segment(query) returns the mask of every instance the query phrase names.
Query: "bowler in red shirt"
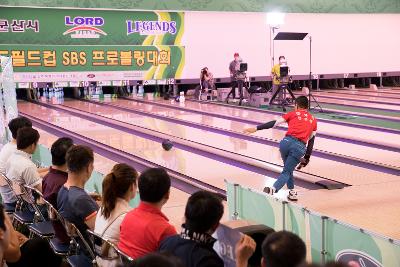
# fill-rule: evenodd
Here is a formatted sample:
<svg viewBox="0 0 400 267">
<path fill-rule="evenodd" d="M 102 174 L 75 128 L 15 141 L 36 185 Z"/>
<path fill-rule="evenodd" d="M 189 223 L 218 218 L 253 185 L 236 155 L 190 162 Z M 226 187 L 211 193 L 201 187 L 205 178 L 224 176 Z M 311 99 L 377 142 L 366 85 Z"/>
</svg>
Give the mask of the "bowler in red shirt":
<svg viewBox="0 0 400 267">
<path fill-rule="evenodd" d="M 294 189 L 294 185 L 293 172 L 298 164 L 298 169 L 307 166 L 312 152 L 317 128 L 317 121 L 315 117 L 308 112 L 308 99 L 304 96 L 300 96 L 295 101 L 295 110 L 283 115 L 281 119 L 272 121 L 258 126 L 255 128 L 249 128 L 244 131 L 247 133 L 253 133 L 259 130 L 273 128 L 280 124 L 284 123 L 288 123 L 288 130 L 284 139 L 281 141 L 279 146 L 281 155 L 284 165 L 282 172 L 272 187 L 266 187 L 263 191 L 271 195 L 277 192 L 286 184 L 289 190 L 288 200 L 297 200 L 297 193 Z"/>
<path fill-rule="evenodd" d="M 118 246 L 122 251 L 134 259 L 144 256 L 149 253 L 157 251 L 160 244 L 164 239 L 177 233 L 174 227 L 168 221 L 168 219 L 161 211 L 162 206 L 167 202 L 169 198 L 171 182 L 169 176 L 165 170 L 160 168 L 152 168 L 143 172 L 138 179 L 138 185 L 141 202 L 138 207 L 128 213 L 125 217 L 120 228 L 120 240 Z"/>
</svg>

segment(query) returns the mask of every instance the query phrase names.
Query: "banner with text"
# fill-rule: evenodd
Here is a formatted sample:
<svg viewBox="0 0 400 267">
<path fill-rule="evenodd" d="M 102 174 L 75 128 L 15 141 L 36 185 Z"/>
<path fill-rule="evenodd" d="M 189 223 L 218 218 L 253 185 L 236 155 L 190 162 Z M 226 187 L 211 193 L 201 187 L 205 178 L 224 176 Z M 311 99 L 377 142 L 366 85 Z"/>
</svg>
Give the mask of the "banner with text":
<svg viewBox="0 0 400 267">
<path fill-rule="evenodd" d="M 179 78 L 184 66 L 185 50 L 181 43 L 184 27 L 184 12 L 119 11 L 60 9 L 42 9 L 2 7 L 0 11 L 0 55 L 13 57 L 13 66 L 16 73 L 34 73 L 76 72 L 133 71 L 137 74 L 137 79 L 148 79 Z M 35 78 L 29 75 L 30 79 Z"/>
</svg>

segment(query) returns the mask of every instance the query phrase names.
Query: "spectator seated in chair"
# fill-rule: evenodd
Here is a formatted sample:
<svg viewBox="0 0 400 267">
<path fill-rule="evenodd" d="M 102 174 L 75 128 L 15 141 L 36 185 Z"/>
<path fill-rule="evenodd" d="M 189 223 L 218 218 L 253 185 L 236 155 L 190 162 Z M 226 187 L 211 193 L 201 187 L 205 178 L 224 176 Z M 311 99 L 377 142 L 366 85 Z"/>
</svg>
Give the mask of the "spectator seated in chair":
<svg viewBox="0 0 400 267">
<path fill-rule="evenodd" d="M 167 253 L 171 253 L 181 259 L 185 266 L 190 267 L 223 267 L 224 263 L 213 248 L 216 239 L 213 238 L 212 235 L 218 227 L 224 211 L 221 199 L 216 194 L 205 191 L 198 191 L 191 196 L 188 200 L 185 211 L 185 222 L 182 226 L 182 231 L 180 235 L 171 236 L 163 241 L 159 247 L 159 251 Z M 256 243 L 249 236 L 243 235 L 241 239 L 236 246 L 236 267 L 244 267 L 248 266 L 248 260 L 256 249 Z"/>
<path fill-rule="evenodd" d="M 137 181 L 138 174 L 136 170 L 128 165 L 123 163 L 121 164 L 116 164 L 108 175 L 105 176 L 102 185 L 103 190 L 102 193 L 102 206 L 97 214 L 94 231 L 96 233 L 103 238 L 115 244 L 118 244 L 120 237 L 120 227 L 122 222 L 126 215 L 131 209 L 129 206 L 129 201 L 135 197 L 137 189 L 136 181 Z M 117 266 L 118 262 L 110 260 L 103 260 L 98 257 L 97 261 L 99 265 L 104 267 Z"/>
<path fill-rule="evenodd" d="M 94 168 L 93 164 L 94 162 L 94 155 L 92 149 L 88 147 L 80 145 L 73 145 L 68 151 L 66 155 L 66 160 L 68 171 L 68 177 L 66 182 L 59 190 L 57 198 L 57 205 L 60 215 L 68 221 L 76 226 L 86 240 L 89 240 L 86 231 L 88 229 L 94 230 L 95 220 L 99 207 L 95 200 L 86 192 L 84 188 L 85 184 L 90 178 Z"/>
<path fill-rule="evenodd" d="M 176 234 L 175 227 L 168 223 L 168 218 L 161 212 L 161 208 L 166 204 L 169 198 L 171 183 L 170 177 L 164 169 L 157 168 L 153 168 L 145 171 L 141 174 L 138 180 L 138 184 L 141 202 L 138 207 L 128 213 L 125 217 L 121 225 L 120 240 L 118 246 L 120 250 L 135 259 L 157 250 L 162 240 L 168 237 Z"/>
</svg>

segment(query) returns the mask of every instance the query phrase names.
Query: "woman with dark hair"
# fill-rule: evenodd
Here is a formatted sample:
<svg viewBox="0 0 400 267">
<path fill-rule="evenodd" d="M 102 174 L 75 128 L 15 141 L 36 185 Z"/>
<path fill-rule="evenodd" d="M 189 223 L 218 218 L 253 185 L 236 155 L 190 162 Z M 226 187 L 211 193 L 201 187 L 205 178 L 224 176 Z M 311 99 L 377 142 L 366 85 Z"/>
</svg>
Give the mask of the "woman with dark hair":
<svg viewBox="0 0 400 267">
<path fill-rule="evenodd" d="M 116 244 L 119 242 L 120 232 L 120 225 L 130 209 L 129 205 L 129 201 L 135 197 L 137 189 L 137 180 L 138 174 L 135 169 L 126 164 L 116 164 L 108 175 L 105 176 L 102 185 L 103 190 L 102 193 L 102 206 L 97 214 L 94 232 L 106 239 Z M 111 262 L 102 262 L 101 266 L 115 266 L 118 264 Z"/>
</svg>

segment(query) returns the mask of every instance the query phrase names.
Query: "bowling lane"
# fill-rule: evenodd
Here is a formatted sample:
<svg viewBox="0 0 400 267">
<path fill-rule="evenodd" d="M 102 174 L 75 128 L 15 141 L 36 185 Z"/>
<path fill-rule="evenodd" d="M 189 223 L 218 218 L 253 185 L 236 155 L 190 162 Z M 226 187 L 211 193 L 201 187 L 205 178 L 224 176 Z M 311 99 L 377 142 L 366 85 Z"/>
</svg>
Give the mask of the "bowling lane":
<svg viewBox="0 0 400 267">
<path fill-rule="evenodd" d="M 178 110 L 162 106 L 158 106 L 150 103 L 144 103 L 133 101 L 118 99 L 111 103 L 127 108 L 154 113 L 163 116 L 171 117 L 183 120 L 221 128 L 239 132 L 245 127 L 254 126 L 225 119 L 202 115 L 195 112 L 184 110 Z M 324 122 L 318 122 L 318 132 L 322 134 L 326 134 L 337 137 L 362 141 L 385 145 L 400 149 L 400 135 L 396 134 L 381 132 L 341 125 L 334 125 Z M 233 117 L 240 117 L 250 121 L 254 121 L 259 123 L 264 122 L 278 118 L 280 116 L 235 108 L 240 112 L 235 113 Z M 215 108 L 217 113 L 221 114 L 225 112 L 231 112 L 232 108 L 223 106 L 213 105 L 205 104 L 201 104 L 194 102 L 186 102 L 185 106 L 201 109 L 208 112 L 213 112 L 211 108 Z M 255 135 L 262 137 L 278 140 L 283 136 L 284 131 L 279 129 L 270 129 L 272 130 L 257 132 Z M 332 151 L 335 147 L 325 147 L 320 144 L 316 144 L 323 150 L 328 151 Z M 348 153 L 347 148 L 346 151 L 338 152 L 344 154 Z M 376 159 L 380 162 L 378 157 L 371 156 Z M 207 106 L 204 109 L 203 105 Z M 254 118 L 259 118 L 258 120 Z"/>
<path fill-rule="evenodd" d="M 246 156 L 280 165 L 282 164 L 278 148 L 249 141 L 246 141 L 210 132 L 169 122 L 122 111 L 109 107 L 81 101 L 68 101 L 64 104 L 68 106 L 123 122 L 144 127 L 185 139 L 211 146 L 225 150 L 235 152 Z M 349 172 L 351 172 L 352 182 L 366 182 L 366 177 L 372 177 L 379 173 L 358 167 L 321 158 L 313 157 L 312 162 L 308 167 L 304 169 L 308 173 L 352 184 L 347 179 Z M 382 161 L 382 157 L 387 157 L 394 166 L 398 165 L 400 158 L 400 154 L 382 150 L 320 138 L 318 138 L 316 143 L 325 149 L 331 147 L 331 151 L 338 153 L 337 151 L 348 152 L 353 150 L 357 153 L 349 154 L 353 156 L 359 155 L 362 159 L 369 153 L 370 157 Z M 240 130 L 249 125 L 231 121 L 228 129 Z M 280 140 L 284 135 L 284 131 L 273 130 L 273 139 Z M 382 174 L 382 179 L 391 179 L 395 177 L 390 175 Z M 333 167 L 338 171 L 332 172 Z M 219 123 L 218 127 L 223 128 Z M 262 134 L 262 131 L 257 134 Z"/>
<path fill-rule="evenodd" d="M 361 100 L 374 102 L 388 104 L 396 104 L 400 105 L 400 98 L 383 98 L 378 96 L 374 96 L 357 94 L 341 94 L 330 92 L 317 91 L 313 91 L 313 95 L 315 96 L 333 99 L 350 100 Z M 370 102 L 365 102 L 368 103 Z"/>
<path fill-rule="evenodd" d="M 261 189 L 274 183 L 275 179 L 255 173 L 205 157 L 189 152 L 183 150 L 175 149 L 167 152 L 162 149 L 159 143 L 139 137 L 105 126 L 64 113 L 37 105 L 32 103 L 24 102 L 18 104 L 19 110 L 47 122 L 74 132 L 79 134 L 85 137 L 102 143 L 150 161 L 183 174 L 220 188 L 225 189 L 224 178 L 251 188 Z M 280 195 L 284 197 L 285 192 L 283 190 Z M 300 187 L 301 190 L 306 190 Z"/>
<path fill-rule="evenodd" d="M 66 101 L 64 105 L 100 115 L 124 122 L 153 129 L 182 138 L 220 148 L 258 159 L 264 159 L 275 164 L 281 164 L 279 149 L 263 145 L 264 149 L 271 151 L 270 155 L 266 157 L 264 151 L 257 149 L 261 144 L 248 141 L 243 141 L 236 138 L 229 138 L 231 142 L 221 143 L 221 138 L 228 138 L 212 132 L 207 132 L 191 127 L 187 127 L 174 123 L 117 110 L 111 107 L 102 106 L 80 101 Z M 328 151 L 333 153 L 367 160 L 398 167 L 400 168 L 400 153 L 354 144 L 318 137 L 315 147 L 322 151 Z M 239 132 L 251 125 L 218 118 L 205 120 L 201 118 L 194 121 L 205 125 L 224 129 Z M 270 130 L 257 132 L 255 135 L 272 139 L 279 142 L 284 136 L 286 131 L 278 129 L 272 129 Z M 180 112 L 176 110 L 172 110 L 170 116 L 176 118 L 180 116 Z M 115 103 L 126 107 L 125 104 L 131 101 L 121 100 L 116 100 Z M 247 148 L 243 149 L 235 143 L 246 142 Z M 189 114 L 182 119 L 193 122 Z M 207 117 L 196 114 L 195 116 Z"/>
<path fill-rule="evenodd" d="M 384 89 L 378 89 L 378 91 L 377 92 L 381 94 L 390 95 L 395 95 L 400 96 L 400 88 L 386 88 Z M 365 92 L 369 92 L 373 90 L 363 89 L 356 89 L 355 91 Z M 375 90 L 374 92 L 376 92 Z"/>
<path fill-rule="evenodd" d="M 162 208 L 163 213 L 166 214 L 170 221 L 177 229 L 181 229 L 182 220 L 185 208 L 185 205 L 190 195 L 182 191 L 175 188 L 171 188 L 171 192 L 170 197 L 168 201 Z M 94 166 L 95 170 L 103 174 L 107 174 L 117 162 L 107 158 L 106 158 L 96 153 L 94 155 Z M 58 137 L 40 129 L 38 129 L 41 137 L 40 138 L 39 143 L 43 145 L 48 148 L 56 141 Z M 224 220 L 228 220 L 228 214 L 225 212 Z M 102 180 L 97 185 L 98 188 L 102 188 L 101 187 Z"/>
<path fill-rule="evenodd" d="M 367 108 L 371 108 L 387 110 L 395 112 L 400 112 L 400 105 L 396 106 L 397 105 L 384 104 L 374 103 L 362 102 L 355 100 L 347 99 L 349 100 L 335 99 L 328 98 L 315 94 L 314 96 L 316 100 L 317 101 L 321 103 L 326 103 L 340 105 L 347 105 L 360 107 Z"/>
<path fill-rule="evenodd" d="M 396 96 L 397 95 L 389 95 L 381 92 L 375 91 L 369 91 L 349 90 L 322 90 L 320 91 L 313 91 L 313 95 L 315 93 L 324 93 L 330 95 L 352 96 L 365 96 L 376 97 L 380 99 L 394 99 L 398 100 L 400 99 L 400 95 Z"/>
</svg>

